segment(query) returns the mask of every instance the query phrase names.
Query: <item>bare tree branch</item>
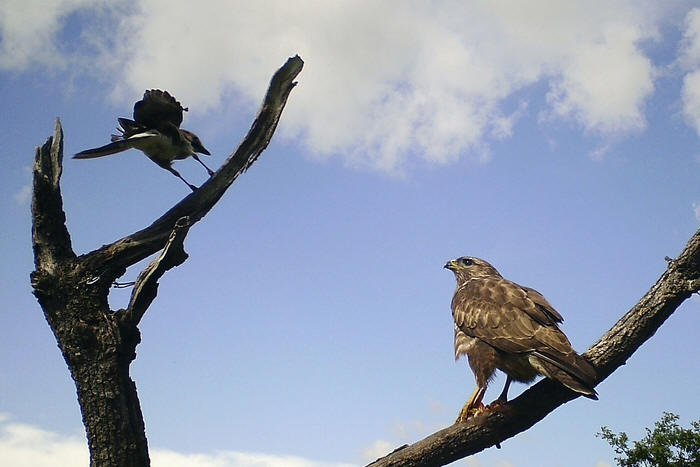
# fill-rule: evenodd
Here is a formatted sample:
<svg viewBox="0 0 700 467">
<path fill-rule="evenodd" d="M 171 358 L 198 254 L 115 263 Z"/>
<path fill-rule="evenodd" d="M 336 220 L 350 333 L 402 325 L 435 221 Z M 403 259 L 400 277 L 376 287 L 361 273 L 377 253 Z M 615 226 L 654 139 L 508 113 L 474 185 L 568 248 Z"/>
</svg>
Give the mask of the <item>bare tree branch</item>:
<svg viewBox="0 0 700 467">
<path fill-rule="evenodd" d="M 559 406 L 577 397 L 575 393 L 556 383 L 546 379 L 530 388 L 500 409 L 477 416 L 465 423 L 453 425 L 437 432 L 414 444 L 402 447 L 370 464 L 372 467 L 393 466 L 440 466 L 479 452 L 488 447 L 493 446 L 531 427 Z M 613 326 L 607 333 L 584 354 L 595 366 L 599 376 L 598 382 L 603 381 L 628 359 L 645 341 L 649 339 L 682 302 L 700 290 L 700 229 L 692 237 L 679 257 L 669 262 L 668 268 L 640 301 Z"/>
<path fill-rule="evenodd" d="M 300 72 L 304 64 L 300 57 L 296 56 L 291 58 L 274 74 L 259 113 L 245 138 L 214 175 L 197 190 L 186 197 L 148 227 L 80 257 L 82 266 L 91 272 L 85 272 L 86 277 L 98 277 L 110 283 L 122 275 L 127 267 L 162 249 L 177 220 L 185 216 L 189 218 L 192 225 L 199 221 L 215 204 L 238 176 L 247 170 L 269 143 L 276 128 L 290 92 L 297 83 L 293 81 Z"/>
<path fill-rule="evenodd" d="M 151 262 L 141 273 L 136 281 L 129 304 L 123 319 L 130 321 L 132 325 L 138 325 L 145 312 L 157 295 L 158 281 L 168 270 L 180 265 L 186 260 L 188 256 L 184 249 L 184 241 L 190 226 L 188 217 L 182 217 L 177 222 L 167 242 L 160 255 Z"/>
</svg>

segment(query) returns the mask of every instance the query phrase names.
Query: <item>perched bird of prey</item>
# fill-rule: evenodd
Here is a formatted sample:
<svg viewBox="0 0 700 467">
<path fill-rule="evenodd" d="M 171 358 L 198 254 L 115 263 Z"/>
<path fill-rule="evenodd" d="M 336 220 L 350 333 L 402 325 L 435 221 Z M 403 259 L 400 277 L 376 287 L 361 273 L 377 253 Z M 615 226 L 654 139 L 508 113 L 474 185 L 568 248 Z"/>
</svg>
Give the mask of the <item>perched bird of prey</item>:
<svg viewBox="0 0 700 467">
<path fill-rule="evenodd" d="M 144 94 L 143 99 L 135 103 L 133 114 L 134 120 L 123 118 L 118 118 L 120 135 L 112 135 L 112 143 L 97 148 L 85 150 L 75 155 L 74 159 L 86 159 L 100 157 L 117 153 L 133 148 L 141 150 L 154 162 L 179 178 L 194 191 L 197 187 L 187 182 L 172 166 L 173 161 L 192 157 L 205 167 L 210 176 L 214 174 L 199 158 L 196 153 L 210 155 L 209 151 L 205 148 L 198 137 L 192 132 L 179 128 L 183 118 L 183 111 L 188 111 L 177 100 L 166 91 L 156 90 L 147 90 Z"/>
<path fill-rule="evenodd" d="M 476 380 L 477 387 L 459 414 L 456 422 L 461 422 L 483 409 L 482 400 L 488 384 L 497 368 L 506 373 L 507 377 L 505 386 L 495 404 L 507 403 L 507 392 L 512 381 L 529 383 L 539 375 L 555 380 L 572 390 L 588 398 L 597 399 L 597 393 L 593 388 L 596 381 L 596 372 L 589 362 L 575 352 L 566 336 L 557 325 L 564 319 L 541 294 L 535 290 L 504 279 L 492 265 L 481 259 L 473 257 L 463 257 L 447 262 L 444 267 L 452 271 L 457 279 L 457 287 L 451 303 L 455 329 L 455 360 L 465 354 Z"/>
</svg>

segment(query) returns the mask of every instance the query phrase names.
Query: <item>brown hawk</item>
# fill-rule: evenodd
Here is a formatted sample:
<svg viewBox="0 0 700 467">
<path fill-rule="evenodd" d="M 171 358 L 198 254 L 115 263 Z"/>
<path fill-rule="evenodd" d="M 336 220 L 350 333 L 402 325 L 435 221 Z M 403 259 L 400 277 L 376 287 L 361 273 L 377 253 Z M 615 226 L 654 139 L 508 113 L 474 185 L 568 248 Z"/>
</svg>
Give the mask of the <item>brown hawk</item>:
<svg viewBox="0 0 700 467">
<path fill-rule="evenodd" d="M 166 91 L 156 90 L 147 90 L 144 94 L 143 99 L 135 103 L 133 114 L 134 120 L 123 118 L 118 118 L 120 135 L 112 135 L 112 142 L 100 147 L 83 151 L 75 155 L 74 159 L 89 159 L 114 154 L 133 148 L 141 150 L 154 162 L 179 178 L 194 191 L 197 187 L 189 183 L 172 166 L 173 161 L 192 157 L 204 166 L 210 176 L 215 173 L 198 158 L 197 153 L 210 155 L 209 151 L 205 148 L 197 135 L 179 127 L 183 120 L 183 112 L 188 110 Z"/>
<path fill-rule="evenodd" d="M 457 422 L 465 421 L 467 417 L 483 408 L 482 400 L 488 384 L 497 368 L 506 373 L 507 377 L 505 387 L 495 403 L 505 403 L 511 381 L 529 383 L 539 375 L 555 380 L 572 390 L 588 398 L 597 399 L 597 393 L 593 388 L 596 381 L 596 373 L 590 363 L 575 352 L 566 336 L 557 325 L 564 319 L 541 294 L 535 290 L 504 279 L 492 265 L 481 259 L 473 257 L 463 257 L 449 261 L 444 267 L 456 274 L 457 286 L 451 305 L 455 328 L 455 359 L 466 354 L 478 386 L 459 414 Z"/>
</svg>

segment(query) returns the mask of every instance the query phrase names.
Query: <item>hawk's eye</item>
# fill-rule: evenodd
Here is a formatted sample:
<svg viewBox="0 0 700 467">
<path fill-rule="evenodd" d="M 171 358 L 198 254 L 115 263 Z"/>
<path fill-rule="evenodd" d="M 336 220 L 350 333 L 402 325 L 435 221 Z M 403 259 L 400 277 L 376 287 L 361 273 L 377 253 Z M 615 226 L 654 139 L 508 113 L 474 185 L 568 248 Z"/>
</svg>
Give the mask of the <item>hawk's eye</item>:
<svg viewBox="0 0 700 467">
<path fill-rule="evenodd" d="M 470 266 L 473 264 L 473 260 L 470 258 L 462 258 L 461 261 L 464 266 Z"/>
</svg>

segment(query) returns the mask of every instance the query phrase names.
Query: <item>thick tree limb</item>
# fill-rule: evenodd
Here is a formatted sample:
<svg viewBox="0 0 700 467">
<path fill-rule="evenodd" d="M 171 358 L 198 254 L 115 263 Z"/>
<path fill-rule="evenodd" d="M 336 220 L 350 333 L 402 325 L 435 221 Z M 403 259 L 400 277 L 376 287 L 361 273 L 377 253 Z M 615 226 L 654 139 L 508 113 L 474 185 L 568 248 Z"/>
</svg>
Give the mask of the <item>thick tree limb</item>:
<svg viewBox="0 0 700 467">
<path fill-rule="evenodd" d="M 440 466 L 479 452 L 488 447 L 493 446 L 531 427 L 559 406 L 577 397 L 575 393 L 556 383 L 546 379 L 528 389 L 501 409 L 478 416 L 465 423 L 453 425 L 437 432 L 411 445 L 405 446 L 372 463 L 371 467 L 392 466 Z M 645 341 L 649 339 L 682 302 L 700 290 L 700 229 L 692 237 L 679 257 L 669 262 L 669 266 L 659 279 L 637 304 L 616 323 L 607 333 L 584 354 L 595 366 L 599 376 L 598 382 L 604 380 L 626 361 Z"/>
</svg>

